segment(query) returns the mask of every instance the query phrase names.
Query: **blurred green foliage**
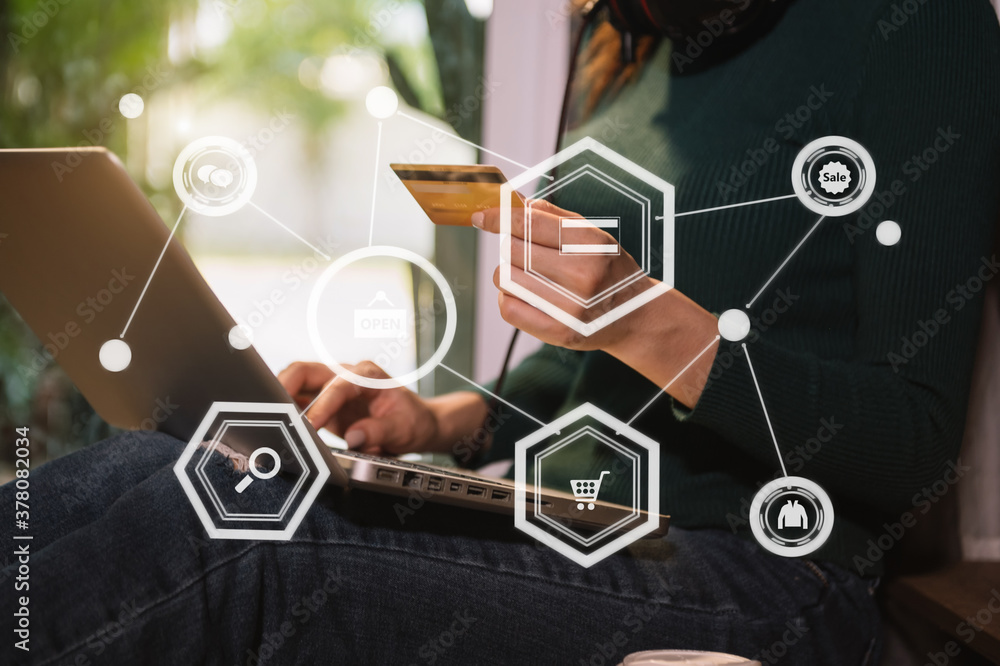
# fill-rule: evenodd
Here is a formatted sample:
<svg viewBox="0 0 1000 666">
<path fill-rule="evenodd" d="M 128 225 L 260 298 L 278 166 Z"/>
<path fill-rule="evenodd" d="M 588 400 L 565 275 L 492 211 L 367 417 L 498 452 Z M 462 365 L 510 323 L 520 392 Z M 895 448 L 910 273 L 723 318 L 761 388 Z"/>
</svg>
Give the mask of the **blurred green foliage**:
<svg viewBox="0 0 1000 666">
<path fill-rule="evenodd" d="M 482 70 L 482 24 L 470 17 L 462 0 L 426 0 L 426 11 L 433 41 L 386 43 L 391 21 L 410 20 L 422 4 L 414 0 L 163 0 L 152 2 L 110 0 L 0 0 L 0 148 L 103 144 L 122 157 L 128 152 L 124 119 L 117 109 L 120 97 L 135 91 L 145 99 L 179 89 L 207 107 L 215 100 L 240 101 L 266 112 L 290 109 L 307 129 L 306 151 L 319 142 L 310 141 L 339 119 L 345 105 L 301 81 L 300 68 L 335 55 L 375 54 L 390 63 L 391 78 L 407 103 L 440 118 L 473 89 Z M 46 434 L 52 454 L 72 447 L 73 441 L 103 435 L 100 423 L 58 369 L 51 366 L 41 372 L 25 372 L 40 351 L 38 341 L 0 297 L 0 431 L 30 423 Z M 464 136 L 479 139 L 479 115 L 456 130 Z M 150 194 L 155 194 L 139 174 L 132 174 Z M 211 32 L 207 43 L 198 30 Z M 97 131 L 104 124 L 111 131 Z"/>
</svg>

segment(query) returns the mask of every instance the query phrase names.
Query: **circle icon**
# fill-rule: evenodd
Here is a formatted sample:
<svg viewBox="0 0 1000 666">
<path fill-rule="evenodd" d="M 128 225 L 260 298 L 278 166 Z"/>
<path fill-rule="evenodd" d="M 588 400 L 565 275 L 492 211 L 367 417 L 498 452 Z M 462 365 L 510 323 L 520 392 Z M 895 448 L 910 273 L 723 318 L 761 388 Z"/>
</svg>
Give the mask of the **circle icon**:
<svg viewBox="0 0 1000 666">
<path fill-rule="evenodd" d="M 792 183 L 794 192 L 805 207 L 814 212 L 829 217 L 842 217 L 857 211 L 866 204 L 874 192 L 876 181 L 876 169 L 872 157 L 864 147 L 854 140 L 838 136 L 827 136 L 810 142 L 797 155 L 792 168 Z"/>
<path fill-rule="evenodd" d="M 241 143 L 227 137 L 211 136 L 195 140 L 182 150 L 175 161 L 173 172 L 173 182 L 178 196 L 185 205 L 198 213 L 209 216 L 223 216 L 238 210 L 248 203 L 254 192 L 257 182 L 257 168 L 252 155 Z"/>
<path fill-rule="evenodd" d="M 398 97 L 392 89 L 386 86 L 377 86 L 370 91 L 367 95 L 365 101 L 366 108 L 371 115 L 378 119 L 385 119 L 395 114 L 398 108 Z"/>
<path fill-rule="evenodd" d="M 275 450 L 269 447 L 259 447 L 253 451 L 249 459 L 249 467 L 250 473 L 246 476 L 236 485 L 235 489 L 237 493 L 242 493 L 253 481 L 255 477 L 261 480 L 266 480 L 274 477 L 279 473 L 281 466 L 281 461 L 279 456 Z M 257 459 L 261 454 L 265 454 L 272 458 L 273 462 L 273 466 L 269 471 L 265 472 L 260 471 L 256 464 Z"/>
<path fill-rule="evenodd" d="M 441 363 L 451 347 L 457 328 L 457 308 L 454 295 L 444 275 L 426 258 L 409 250 L 390 246 L 371 246 L 347 253 L 330 264 L 318 279 L 310 296 L 307 311 L 307 327 L 309 336 L 314 348 L 323 362 L 334 370 L 338 376 L 358 386 L 375 389 L 387 389 L 412 384 L 428 374 Z M 365 377 L 349 370 L 336 360 L 325 343 L 320 331 L 319 318 L 320 301 L 324 291 L 337 274 L 352 264 L 366 259 L 387 257 L 410 262 L 430 276 L 440 292 L 445 308 L 445 328 L 442 340 L 433 354 L 419 367 L 398 377 L 382 378 Z"/>
<path fill-rule="evenodd" d="M 812 553 L 823 545 L 832 533 L 834 518 L 833 505 L 827 493 L 815 482 L 801 477 L 788 476 L 778 478 L 763 486 L 754 497 L 749 512 L 751 528 L 755 538 L 764 549 L 776 555 L 787 557 L 799 557 Z"/>
<path fill-rule="evenodd" d="M 121 97 L 119 104 L 119 110 L 124 117 L 131 119 L 137 118 L 144 112 L 144 100 L 137 94 L 133 93 L 129 93 Z"/>
<path fill-rule="evenodd" d="M 902 232 L 900 225 L 894 221 L 887 220 L 880 223 L 876 228 L 876 237 L 879 243 L 885 246 L 892 246 L 896 244 L 900 241 Z"/>
<path fill-rule="evenodd" d="M 253 329 L 245 324 L 237 324 L 231 328 L 228 334 L 228 342 L 233 349 L 240 350 L 246 350 L 252 345 L 254 334 Z"/>
<path fill-rule="evenodd" d="M 132 355 L 130 347 L 127 343 L 119 339 L 113 339 L 103 343 L 99 351 L 99 360 L 102 366 L 107 370 L 111 372 L 120 372 L 126 369 L 129 365 L 131 361 Z"/>
<path fill-rule="evenodd" d="M 718 329 L 721 336 L 728 341 L 735 342 L 742 341 L 749 334 L 751 327 L 751 323 L 748 316 L 744 311 L 737 309 L 733 309 L 723 312 L 720 316 L 718 322 Z"/>
</svg>

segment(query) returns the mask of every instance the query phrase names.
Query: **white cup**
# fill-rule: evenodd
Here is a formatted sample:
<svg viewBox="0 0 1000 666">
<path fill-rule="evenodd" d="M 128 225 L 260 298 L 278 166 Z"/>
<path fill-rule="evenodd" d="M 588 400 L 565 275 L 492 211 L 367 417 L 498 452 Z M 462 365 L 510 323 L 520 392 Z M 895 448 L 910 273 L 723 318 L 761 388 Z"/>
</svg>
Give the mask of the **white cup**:
<svg viewBox="0 0 1000 666">
<path fill-rule="evenodd" d="M 619 666 L 653 666 L 676 665 L 701 666 L 761 666 L 760 662 L 746 659 L 742 657 L 722 653 L 682 650 L 655 650 L 639 652 L 627 655 Z"/>
</svg>

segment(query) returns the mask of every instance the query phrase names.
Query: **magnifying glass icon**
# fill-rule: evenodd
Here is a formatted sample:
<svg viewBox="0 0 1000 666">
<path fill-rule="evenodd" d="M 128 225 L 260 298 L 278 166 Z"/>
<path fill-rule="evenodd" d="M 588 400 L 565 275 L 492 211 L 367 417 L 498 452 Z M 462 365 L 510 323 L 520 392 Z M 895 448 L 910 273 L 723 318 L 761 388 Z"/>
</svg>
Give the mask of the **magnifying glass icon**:
<svg viewBox="0 0 1000 666">
<path fill-rule="evenodd" d="M 249 466 L 250 474 L 245 477 L 236 485 L 235 489 L 237 493 L 242 493 L 253 481 L 255 477 L 262 480 L 270 479 L 277 475 L 280 470 L 281 465 L 281 461 L 276 451 L 269 447 L 260 447 L 253 452 L 249 459 Z M 274 466 L 270 471 L 264 472 L 258 469 L 256 465 L 257 457 L 262 454 L 266 454 L 273 458 Z"/>
</svg>

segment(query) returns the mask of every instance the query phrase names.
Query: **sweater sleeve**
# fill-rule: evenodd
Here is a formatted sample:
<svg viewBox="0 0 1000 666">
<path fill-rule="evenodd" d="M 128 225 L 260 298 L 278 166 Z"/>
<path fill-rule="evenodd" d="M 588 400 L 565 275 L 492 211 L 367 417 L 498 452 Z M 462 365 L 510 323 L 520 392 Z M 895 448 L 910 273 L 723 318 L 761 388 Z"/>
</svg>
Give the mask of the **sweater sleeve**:
<svg viewBox="0 0 1000 666">
<path fill-rule="evenodd" d="M 783 458 L 798 457 L 797 474 L 812 478 L 837 495 L 889 513 L 905 509 L 921 489 L 942 478 L 948 461 L 956 456 L 961 440 L 980 315 L 982 287 L 1000 271 L 1000 264 L 989 250 L 1000 211 L 1000 29 L 988 3 L 926 3 L 900 26 L 886 18 L 874 24 L 866 60 L 843 132 L 868 148 L 877 166 L 876 195 L 860 214 L 823 221 L 843 228 L 842 242 L 852 244 L 855 313 L 854 352 L 848 359 L 834 360 L 776 346 L 764 335 L 746 342 Z M 735 445 L 778 469 L 778 460 L 746 358 L 724 359 L 721 352 L 714 361 L 710 381 L 693 410 L 680 417 L 713 430 Z M 903 231 L 899 244 L 886 248 L 876 238 L 876 226 L 883 220 L 896 220 Z M 802 455 L 802 446 L 826 424 L 825 442 Z"/>
<path fill-rule="evenodd" d="M 577 377 L 582 354 L 549 345 L 545 345 L 510 370 L 501 391 L 504 399 L 543 423 L 549 422 L 555 418 Z M 502 405 L 499 409 L 501 424 L 493 434 L 493 442 L 487 459 L 495 460 L 513 458 L 515 442 L 539 428 L 538 423 L 521 413 Z M 484 398 L 490 401 L 490 395 L 484 393 Z M 495 382 L 487 387 L 492 390 Z"/>
</svg>

